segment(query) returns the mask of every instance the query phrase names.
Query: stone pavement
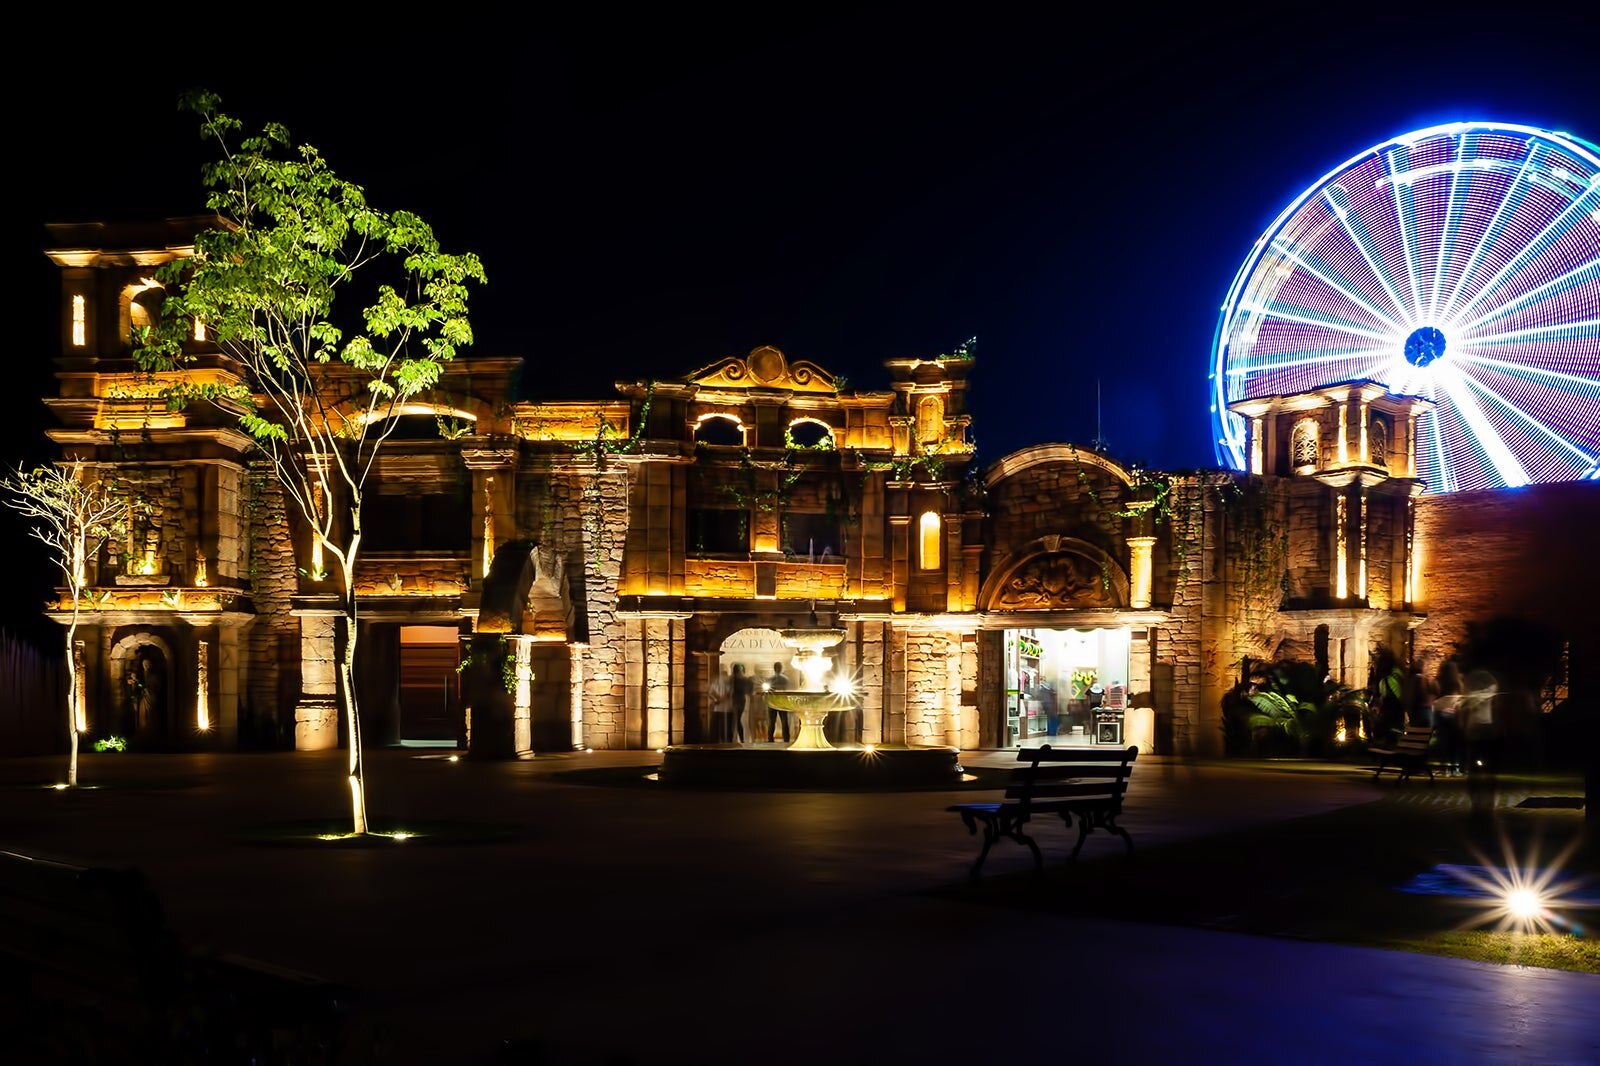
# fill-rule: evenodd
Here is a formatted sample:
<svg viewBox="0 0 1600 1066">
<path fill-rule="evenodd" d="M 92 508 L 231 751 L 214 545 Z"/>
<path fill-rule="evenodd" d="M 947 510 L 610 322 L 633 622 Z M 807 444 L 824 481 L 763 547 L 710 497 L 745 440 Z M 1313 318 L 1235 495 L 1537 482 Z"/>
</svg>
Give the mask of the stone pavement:
<svg viewBox="0 0 1600 1066">
<path fill-rule="evenodd" d="M 368 781 L 376 824 L 421 829 L 456 822 L 459 832 L 382 848 L 262 845 L 258 833 L 307 819 L 339 820 L 343 768 L 339 755 L 88 755 L 81 780 L 106 787 L 64 794 L 33 786 L 59 775 L 61 760 L 0 759 L 0 847 L 74 862 L 143 868 L 179 931 L 193 941 L 353 984 L 361 994 L 357 1033 L 372 1053 L 351 1061 L 392 1063 L 727 1064 L 1056 1061 L 1254 1063 L 1600 1063 L 1600 977 L 1078 916 L 1048 915 L 985 905 L 942 891 L 964 879 L 977 845 L 944 805 L 973 795 L 946 790 L 832 793 L 673 790 L 644 780 L 652 752 L 607 752 L 504 763 L 449 762 L 435 751 L 372 751 Z M 1281 769 L 1140 759 L 1123 820 L 1141 846 L 1368 802 L 1393 790 L 1345 767 Z M 1003 844 L 990 856 L 986 877 L 1027 870 L 1027 850 Z M 1014 752 L 968 753 L 968 767 L 1009 766 Z M 1063 855 L 1064 830 L 1040 832 L 1047 857 Z M 1084 856 L 1114 855 L 1121 843 L 1097 834 Z M 506 1040 L 523 1041 L 520 1058 L 497 1053 Z"/>
</svg>

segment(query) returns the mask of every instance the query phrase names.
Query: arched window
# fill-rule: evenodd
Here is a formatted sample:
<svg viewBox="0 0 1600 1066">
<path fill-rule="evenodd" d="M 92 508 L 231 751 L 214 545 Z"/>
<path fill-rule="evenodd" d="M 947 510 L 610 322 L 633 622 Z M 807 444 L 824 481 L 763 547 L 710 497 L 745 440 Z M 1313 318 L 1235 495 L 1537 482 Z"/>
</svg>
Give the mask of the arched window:
<svg viewBox="0 0 1600 1066">
<path fill-rule="evenodd" d="M 161 307 L 166 295 L 165 290 L 153 280 L 144 279 L 139 282 L 126 286 L 121 294 L 120 305 L 120 322 L 123 338 L 131 343 L 137 343 L 135 333 L 154 327 L 159 321 Z"/>
<path fill-rule="evenodd" d="M 1388 430 L 1386 423 L 1380 418 L 1375 417 L 1371 422 L 1368 432 L 1368 444 L 1370 461 L 1377 466 L 1387 466 Z"/>
<path fill-rule="evenodd" d="M 735 416 L 723 414 L 708 414 L 700 417 L 693 436 L 696 443 L 720 446 L 743 446 L 745 442 L 744 428 Z"/>
<path fill-rule="evenodd" d="M 945 433 L 943 399 L 937 396 L 925 396 L 918 402 L 916 412 L 916 438 L 918 443 L 927 446 L 937 444 L 943 440 Z"/>
<path fill-rule="evenodd" d="M 1320 454 L 1320 446 L 1316 421 L 1308 418 L 1299 422 L 1294 429 L 1292 439 L 1291 464 L 1295 470 L 1313 469 L 1318 465 Z"/>
<path fill-rule="evenodd" d="M 923 570 L 935 570 L 941 566 L 941 522 L 939 514 L 930 511 L 922 514 L 919 521 L 919 568 Z"/>
<path fill-rule="evenodd" d="M 790 448 L 813 449 L 828 449 L 835 446 L 833 429 L 822 421 L 810 418 L 802 418 L 791 422 L 786 431 L 785 445 Z"/>
</svg>

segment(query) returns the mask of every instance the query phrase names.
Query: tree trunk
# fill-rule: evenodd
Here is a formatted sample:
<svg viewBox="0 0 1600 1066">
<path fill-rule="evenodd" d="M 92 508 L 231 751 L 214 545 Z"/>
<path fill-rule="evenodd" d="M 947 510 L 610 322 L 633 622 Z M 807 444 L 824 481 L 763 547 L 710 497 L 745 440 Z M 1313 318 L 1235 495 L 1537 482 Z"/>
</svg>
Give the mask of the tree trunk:
<svg viewBox="0 0 1600 1066">
<path fill-rule="evenodd" d="M 352 832 L 358 835 L 365 835 L 369 829 L 367 818 L 361 728 L 353 672 L 353 665 L 358 633 L 353 557 L 347 557 L 346 564 L 342 567 L 345 592 L 345 639 L 340 661 L 340 697 L 344 705 L 348 742 L 348 781 L 352 805 Z"/>
<path fill-rule="evenodd" d="M 66 785 L 74 788 L 78 781 L 78 759 L 79 747 L 77 713 L 79 680 L 74 651 L 77 611 L 76 592 L 74 588 L 74 607 L 72 620 L 68 627 L 65 640 L 66 660 L 69 676 L 67 705 L 66 709 L 69 735 L 69 763 Z"/>
</svg>

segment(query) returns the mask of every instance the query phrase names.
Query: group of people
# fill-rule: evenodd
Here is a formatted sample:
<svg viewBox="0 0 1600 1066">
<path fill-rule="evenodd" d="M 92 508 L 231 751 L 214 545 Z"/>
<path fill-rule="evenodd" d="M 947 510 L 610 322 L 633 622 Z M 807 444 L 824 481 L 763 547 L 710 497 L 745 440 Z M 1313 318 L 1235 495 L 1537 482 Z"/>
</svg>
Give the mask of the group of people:
<svg viewBox="0 0 1600 1066">
<path fill-rule="evenodd" d="M 1501 760 L 1505 727 L 1499 706 L 1502 698 L 1491 677 L 1474 675 L 1464 679 L 1454 660 L 1446 660 L 1435 675 L 1431 676 L 1418 664 L 1413 664 L 1396 691 L 1385 694 L 1380 677 L 1378 702 L 1382 721 L 1393 728 L 1402 722 L 1415 726 L 1433 726 L 1439 758 L 1446 770 L 1466 774 L 1475 810 L 1487 802 L 1492 804 L 1493 776 Z M 1488 801 L 1477 794 L 1487 789 Z"/>
<path fill-rule="evenodd" d="M 743 664 L 734 663 L 731 674 L 718 673 L 711 683 L 711 741 L 715 743 L 746 743 L 745 718 L 756 689 L 755 677 L 745 672 Z M 784 743 L 791 742 L 791 727 L 788 713 L 768 706 L 767 738 L 777 741 L 780 724 Z M 782 662 L 773 662 L 771 674 L 760 683 L 763 692 L 788 690 L 791 686 L 790 676 L 785 673 Z"/>
</svg>

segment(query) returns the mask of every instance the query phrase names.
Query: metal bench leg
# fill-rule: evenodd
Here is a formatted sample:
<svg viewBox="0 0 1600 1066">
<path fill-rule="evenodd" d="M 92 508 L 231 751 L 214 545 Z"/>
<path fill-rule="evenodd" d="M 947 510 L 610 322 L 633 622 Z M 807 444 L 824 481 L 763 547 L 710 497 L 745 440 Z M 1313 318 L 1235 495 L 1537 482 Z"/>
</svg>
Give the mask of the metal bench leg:
<svg viewBox="0 0 1600 1066">
<path fill-rule="evenodd" d="M 983 818 L 983 843 L 979 854 L 970 871 L 970 880 L 975 881 L 979 879 L 983 865 L 992 846 L 999 834 L 995 820 L 991 818 Z M 976 819 L 970 818 L 967 813 L 963 811 L 963 818 L 968 822 L 969 828 L 975 833 L 977 829 Z"/>
<path fill-rule="evenodd" d="M 1092 829 L 1090 816 L 1081 814 L 1078 819 L 1079 833 L 1077 842 L 1070 855 L 1068 862 L 1075 862 L 1085 842 L 1087 835 Z"/>
</svg>

